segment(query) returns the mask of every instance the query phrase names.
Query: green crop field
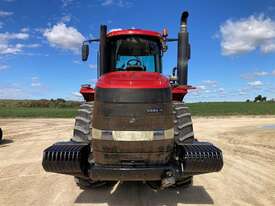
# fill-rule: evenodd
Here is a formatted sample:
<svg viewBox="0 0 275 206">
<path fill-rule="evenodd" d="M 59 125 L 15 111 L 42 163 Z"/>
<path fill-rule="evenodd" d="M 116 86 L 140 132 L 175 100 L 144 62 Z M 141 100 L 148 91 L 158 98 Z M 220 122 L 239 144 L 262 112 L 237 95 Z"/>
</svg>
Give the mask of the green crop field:
<svg viewBox="0 0 275 206">
<path fill-rule="evenodd" d="M 245 102 L 207 102 L 205 103 L 191 103 L 186 105 L 190 107 L 190 108 L 192 115 L 197 116 L 214 116 L 233 115 L 275 115 L 275 102 L 261 102 L 263 103 Z"/>
<path fill-rule="evenodd" d="M 32 118 L 37 118 L 41 117 L 46 118 L 71 118 L 75 117 L 78 107 L 79 109 L 80 102 L 69 101 L 61 100 L 63 99 L 58 99 L 56 100 L 0 100 L 0 118 L 17 118 L 15 117 L 23 118 L 27 117 Z"/>
<path fill-rule="evenodd" d="M 18 118 L 16 117 L 23 118 L 28 118 L 26 117 L 33 118 L 40 118 L 38 117 L 45 118 L 74 118 L 77 112 L 77 109 L 75 108 L 0 108 L 0 118 Z"/>
<path fill-rule="evenodd" d="M 43 100 L 20 100 L 22 101 L 14 100 L 0 100 L 0 118 L 40 118 L 74 118 L 77 112 L 80 102 L 62 102 L 54 100 L 49 101 Z M 275 102 L 254 103 L 252 102 L 206 102 L 204 103 L 187 103 L 193 116 L 215 116 L 238 115 L 275 115 Z"/>
</svg>

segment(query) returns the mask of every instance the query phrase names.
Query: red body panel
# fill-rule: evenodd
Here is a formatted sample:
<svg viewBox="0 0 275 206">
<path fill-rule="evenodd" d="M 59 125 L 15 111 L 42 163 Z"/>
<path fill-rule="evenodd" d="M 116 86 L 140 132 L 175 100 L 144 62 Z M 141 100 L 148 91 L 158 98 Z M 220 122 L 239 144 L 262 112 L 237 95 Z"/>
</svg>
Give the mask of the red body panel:
<svg viewBox="0 0 275 206">
<path fill-rule="evenodd" d="M 96 87 L 105 88 L 130 88 L 134 89 L 147 88 L 166 88 L 170 87 L 169 79 L 159 73 L 155 72 L 145 72 L 137 71 L 139 72 L 130 71 L 132 72 L 128 71 L 126 72 L 111 72 L 101 76 L 96 85 Z"/>
<path fill-rule="evenodd" d="M 172 87 L 172 96 L 173 100 L 178 101 L 182 101 L 184 97 L 188 92 L 188 90 L 192 89 L 196 89 L 195 87 L 188 85 L 178 85 L 180 86 L 176 86 Z"/>
<path fill-rule="evenodd" d="M 161 38 L 161 34 L 158 32 L 147 30 L 133 29 L 129 29 L 127 30 L 116 30 L 108 33 L 107 36 L 108 37 L 120 36 L 127 35 L 141 35 L 154 37 L 159 38 Z"/>
<path fill-rule="evenodd" d="M 82 85 L 80 91 L 80 92 L 83 96 L 86 102 L 87 101 L 94 101 L 95 91 L 90 85 Z"/>
<path fill-rule="evenodd" d="M 170 87 L 169 80 L 164 76 L 159 73 L 145 72 L 111 72 L 101 76 L 96 85 L 96 87 L 105 88 L 130 88 L 134 89 L 145 88 L 166 88 Z M 195 89 L 194 87 L 187 85 L 188 86 L 181 85 L 183 86 L 174 86 L 170 89 L 172 89 L 172 99 L 175 101 L 182 101 L 184 97 L 188 92 L 189 89 Z M 94 101 L 95 94 L 95 90 L 89 85 L 82 85 L 80 92 L 83 96 L 86 101 Z"/>
<path fill-rule="evenodd" d="M 175 101 L 182 101 L 184 97 L 188 92 L 188 86 L 176 86 L 172 88 L 172 99 Z"/>
</svg>

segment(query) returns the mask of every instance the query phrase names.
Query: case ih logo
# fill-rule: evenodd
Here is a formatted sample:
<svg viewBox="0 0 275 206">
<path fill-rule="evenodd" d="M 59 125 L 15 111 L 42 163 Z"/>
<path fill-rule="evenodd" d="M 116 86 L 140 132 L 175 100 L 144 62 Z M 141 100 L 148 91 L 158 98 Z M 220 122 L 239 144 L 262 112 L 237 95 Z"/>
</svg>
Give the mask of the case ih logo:
<svg viewBox="0 0 275 206">
<path fill-rule="evenodd" d="M 148 114 L 149 113 L 156 113 L 161 112 L 164 110 L 160 108 L 150 108 L 146 110 Z"/>
</svg>

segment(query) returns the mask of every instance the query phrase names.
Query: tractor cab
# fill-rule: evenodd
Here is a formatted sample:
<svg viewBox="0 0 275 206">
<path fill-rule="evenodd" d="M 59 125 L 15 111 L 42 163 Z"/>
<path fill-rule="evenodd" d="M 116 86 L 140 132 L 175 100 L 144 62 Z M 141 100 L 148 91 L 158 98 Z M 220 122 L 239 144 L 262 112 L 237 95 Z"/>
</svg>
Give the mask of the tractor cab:
<svg viewBox="0 0 275 206">
<path fill-rule="evenodd" d="M 96 86 L 102 85 L 115 87 L 120 87 L 124 84 L 132 87 L 133 88 L 140 87 L 145 84 L 149 87 L 157 87 L 153 85 L 161 85 L 164 87 L 172 87 L 172 100 L 181 101 L 191 87 L 187 85 L 187 63 L 190 57 L 190 47 L 187 36 L 186 27 L 180 27 L 184 30 L 179 33 L 178 39 L 167 39 L 168 33 L 167 29 L 163 29 L 162 33 L 154 31 L 137 29 L 114 30 L 114 31 L 107 32 L 107 25 L 100 25 L 100 35 L 99 39 L 92 39 L 84 41 L 82 47 L 82 60 L 87 61 L 89 54 L 89 44 L 92 42 L 99 42 L 98 61 L 98 72 L 97 72 L 99 79 Z M 167 42 L 171 42 L 174 41 L 178 41 L 178 65 L 173 70 L 173 74 L 168 78 L 162 75 L 162 57 L 167 48 Z M 93 100 L 95 95 L 95 90 L 89 86 L 90 87 L 81 87 L 80 93 L 82 94 L 85 100 Z"/>
<path fill-rule="evenodd" d="M 143 30 L 122 30 L 120 31 L 114 31 L 107 34 L 108 41 L 107 46 L 108 53 L 107 53 L 110 71 L 135 71 L 156 72 L 160 72 L 160 74 L 162 70 L 161 63 L 161 52 L 162 54 L 160 39 L 160 34 L 156 32 L 147 31 Z"/>
<path fill-rule="evenodd" d="M 107 27 L 103 24 L 100 29 L 100 39 L 89 40 L 83 44 L 82 51 L 82 60 L 85 61 L 87 60 L 89 53 L 89 49 L 88 44 L 92 41 L 99 41 L 100 43 L 98 59 L 99 61 L 99 68 L 98 72 L 99 76 L 111 72 L 141 71 L 146 72 L 155 72 L 162 73 L 162 59 L 161 59 L 163 51 L 163 36 L 158 32 L 153 31 L 136 29 L 118 30 L 112 31 L 107 33 Z"/>
</svg>

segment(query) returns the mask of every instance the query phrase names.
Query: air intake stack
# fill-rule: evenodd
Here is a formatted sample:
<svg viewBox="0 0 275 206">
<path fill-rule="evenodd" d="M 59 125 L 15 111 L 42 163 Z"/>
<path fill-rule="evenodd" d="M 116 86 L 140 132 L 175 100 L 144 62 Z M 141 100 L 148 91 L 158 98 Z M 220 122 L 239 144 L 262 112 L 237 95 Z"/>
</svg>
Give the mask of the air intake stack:
<svg viewBox="0 0 275 206">
<path fill-rule="evenodd" d="M 188 71 L 188 62 L 190 58 L 190 49 L 189 38 L 189 34 L 187 30 L 187 19 L 189 15 L 187 11 L 186 11 L 182 13 L 180 26 L 180 30 L 178 34 L 178 55 L 177 70 L 178 84 L 181 85 L 187 85 Z"/>
</svg>

